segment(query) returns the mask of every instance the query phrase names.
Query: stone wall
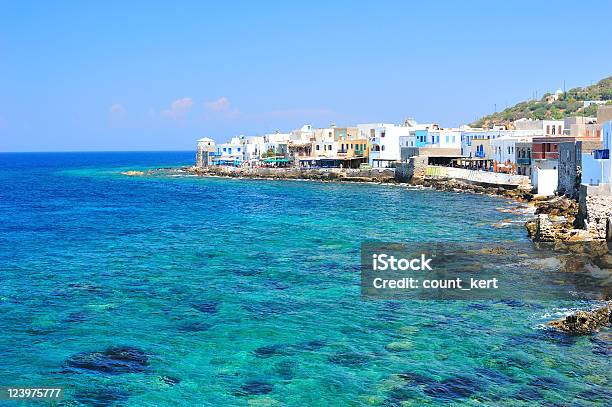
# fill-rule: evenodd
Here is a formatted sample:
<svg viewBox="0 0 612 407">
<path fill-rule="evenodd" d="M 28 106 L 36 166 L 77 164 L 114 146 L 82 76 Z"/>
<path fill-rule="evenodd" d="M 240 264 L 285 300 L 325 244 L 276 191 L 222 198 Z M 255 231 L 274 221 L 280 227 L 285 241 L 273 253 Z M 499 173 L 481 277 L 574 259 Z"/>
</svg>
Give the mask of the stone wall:
<svg viewBox="0 0 612 407">
<path fill-rule="evenodd" d="M 581 160 L 582 156 L 582 144 L 581 140 L 576 142 L 568 142 L 558 143 L 559 155 L 558 178 L 557 191 L 559 195 L 565 195 L 574 199 L 578 198 L 580 182 L 580 170 L 582 166 Z"/>
<path fill-rule="evenodd" d="M 610 184 L 603 184 L 598 186 L 582 185 L 580 189 L 578 222 L 581 227 L 586 230 L 593 239 L 610 240 L 612 233 L 611 229 L 612 219 L 612 189 Z"/>
<path fill-rule="evenodd" d="M 427 156 L 414 156 L 409 158 L 408 158 L 406 162 L 400 163 L 396 165 L 395 174 L 395 180 L 402 182 L 406 182 L 410 181 L 414 179 L 424 179 L 425 177 L 428 159 Z"/>
<path fill-rule="evenodd" d="M 482 185 L 492 185 L 516 188 L 518 187 L 530 189 L 530 181 L 528 176 L 516 175 L 483 171 L 471 170 L 460 168 L 433 166 L 429 165 L 426 169 L 426 176 L 433 178 L 442 178 L 463 180 L 467 182 Z"/>
<path fill-rule="evenodd" d="M 337 168 L 311 169 L 291 167 L 283 168 L 268 168 L 264 167 L 256 168 L 221 166 L 204 167 L 204 168 L 193 167 L 186 169 L 200 175 L 236 177 L 241 178 L 295 179 L 306 179 L 326 181 L 343 181 L 366 182 L 390 182 L 394 181 L 395 173 L 394 169 L 374 169 L 370 170 L 360 169 L 343 169 Z"/>
</svg>

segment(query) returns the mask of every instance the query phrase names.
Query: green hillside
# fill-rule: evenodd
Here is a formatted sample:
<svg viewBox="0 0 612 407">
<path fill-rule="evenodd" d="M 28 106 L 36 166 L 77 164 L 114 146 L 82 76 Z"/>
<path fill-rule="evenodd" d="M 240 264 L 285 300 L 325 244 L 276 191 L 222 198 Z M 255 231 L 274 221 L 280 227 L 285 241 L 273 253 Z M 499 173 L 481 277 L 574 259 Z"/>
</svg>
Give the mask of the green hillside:
<svg viewBox="0 0 612 407">
<path fill-rule="evenodd" d="M 500 112 L 485 116 L 471 124 L 472 127 L 488 127 L 495 124 L 506 124 L 512 121 L 523 118 L 540 119 L 560 119 L 571 116 L 596 116 L 597 105 L 593 105 L 583 108 L 583 101 L 588 100 L 606 100 L 608 104 L 612 103 L 612 76 L 601 80 L 596 84 L 583 88 L 579 87 L 571 89 L 559 96 L 558 100 L 554 101 L 549 101 L 552 94 L 548 93 L 543 96 L 540 100 L 531 100 L 519 103 Z"/>
</svg>

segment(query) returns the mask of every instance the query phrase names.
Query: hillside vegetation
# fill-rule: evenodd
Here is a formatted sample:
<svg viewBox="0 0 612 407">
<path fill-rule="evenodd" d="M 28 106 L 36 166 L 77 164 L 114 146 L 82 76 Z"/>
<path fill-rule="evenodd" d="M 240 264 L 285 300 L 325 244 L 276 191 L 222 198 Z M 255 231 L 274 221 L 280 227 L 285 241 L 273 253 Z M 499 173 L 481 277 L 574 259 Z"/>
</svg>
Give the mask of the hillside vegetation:
<svg viewBox="0 0 612 407">
<path fill-rule="evenodd" d="M 549 93 L 545 94 L 540 100 L 532 100 L 521 102 L 500 112 L 485 116 L 471 124 L 472 127 L 487 127 L 497 124 L 507 124 L 515 120 L 523 118 L 538 119 L 560 119 L 571 116 L 596 116 L 597 109 L 597 105 L 593 105 L 583 108 L 583 101 L 591 100 L 600 101 L 607 101 L 608 104 L 612 103 L 612 76 L 601 80 L 596 84 L 583 88 L 579 87 L 571 89 L 566 92 L 559 95 L 558 100 L 552 101 L 553 94 Z"/>
</svg>

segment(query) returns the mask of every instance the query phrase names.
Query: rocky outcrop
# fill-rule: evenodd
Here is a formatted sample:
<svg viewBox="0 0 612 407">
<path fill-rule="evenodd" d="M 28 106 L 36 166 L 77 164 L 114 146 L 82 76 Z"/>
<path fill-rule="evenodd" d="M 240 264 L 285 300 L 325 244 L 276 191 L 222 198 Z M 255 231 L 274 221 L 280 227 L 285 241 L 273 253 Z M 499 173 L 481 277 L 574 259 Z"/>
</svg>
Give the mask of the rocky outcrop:
<svg viewBox="0 0 612 407">
<path fill-rule="evenodd" d="M 589 235 L 583 230 L 575 228 L 576 217 L 578 213 L 578 205 L 576 201 L 565 197 L 553 197 L 551 198 L 539 197 L 533 199 L 531 203 L 535 206 L 535 218 L 527 221 L 525 225 L 528 232 L 529 237 L 536 242 L 565 242 L 590 240 Z"/>
<path fill-rule="evenodd" d="M 580 211 L 578 217 L 578 223 L 595 239 L 608 240 L 612 240 L 612 192 L 609 184 L 603 184 L 599 186 L 589 186 L 585 185 L 581 186 L 579 202 L 580 206 Z"/>
<path fill-rule="evenodd" d="M 606 306 L 589 311 L 580 311 L 561 319 L 549 322 L 547 325 L 560 331 L 572 334 L 589 334 L 597 331 L 603 327 L 611 325 L 612 319 L 612 303 L 606 304 Z"/>
<path fill-rule="evenodd" d="M 281 179 L 331 181 L 360 182 L 395 182 L 394 173 L 393 169 L 379 170 L 341 169 L 337 168 L 321 169 L 311 169 L 290 167 L 286 168 L 259 168 L 225 167 L 205 167 L 203 168 L 193 167 L 183 169 L 183 171 L 203 176 L 217 176 L 237 178 L 264 179 Z"/>
</svg>

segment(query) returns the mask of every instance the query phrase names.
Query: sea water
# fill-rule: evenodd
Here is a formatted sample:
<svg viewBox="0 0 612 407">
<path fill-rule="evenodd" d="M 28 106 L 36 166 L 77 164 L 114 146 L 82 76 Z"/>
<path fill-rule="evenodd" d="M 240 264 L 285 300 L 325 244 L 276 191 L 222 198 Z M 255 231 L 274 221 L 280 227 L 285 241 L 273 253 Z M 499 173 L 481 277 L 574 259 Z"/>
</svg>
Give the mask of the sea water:
<svg viewBox="0 0 612 407">
<path fill-rule="evenodd" d="M 65 397 L 60 405 L 196 406 L 201 405 L 315 406 L 350 405 L 611 405 L 610 331 L 591 336 L 569 337 L 542 329 L 544 323 L 584 304 L 574 302 L 502 301 L 404 301 L 362 300 L 359 285 L 359 250 L 362 241 L 403 242 L 483 242 L 531 246 L 521 222 L 502 222 L 512 216 L 495 209 L 512 205 L 501 198 L 378 185 L 161 176 L 122 176 L 121 171 L 192 164 L 194 153 L 58 153 L 50 154 L 0 154 L 0 386 L 65 387 Z M 112 347 L 123 347 L 137 354 L 133 358 L 109 357 Z"/>
</svg>

